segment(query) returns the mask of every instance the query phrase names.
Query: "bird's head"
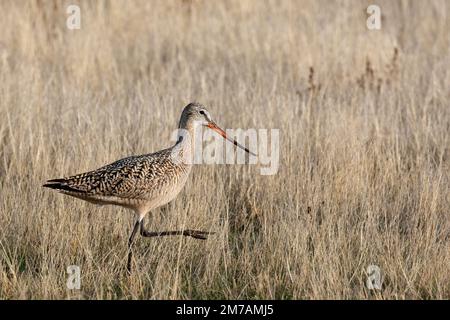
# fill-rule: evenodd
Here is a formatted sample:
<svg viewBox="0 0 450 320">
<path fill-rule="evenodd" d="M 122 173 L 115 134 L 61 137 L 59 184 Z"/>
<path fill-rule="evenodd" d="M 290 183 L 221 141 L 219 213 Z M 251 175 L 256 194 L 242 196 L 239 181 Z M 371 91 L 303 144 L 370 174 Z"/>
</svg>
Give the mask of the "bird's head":
<svg viewBox="0 0 450 320">
<path fill-rule="evenodd" d="M 253 153 L 233 139 L 227 136 L 226 132 L 217 125 L 212 119 L 210 114 L 202 104 L 194 102 L 187 105 L 184 109 L 181 116 L 179 126 L 180 129 L 187 129 L 192 128 L 193 130 L 196 126 L 201 125 L 210 129 L 216 132 L 221 135 L 224 139 L 228 140 L 238 147 L 255 156 L 257 155 Z"/>
</svg>

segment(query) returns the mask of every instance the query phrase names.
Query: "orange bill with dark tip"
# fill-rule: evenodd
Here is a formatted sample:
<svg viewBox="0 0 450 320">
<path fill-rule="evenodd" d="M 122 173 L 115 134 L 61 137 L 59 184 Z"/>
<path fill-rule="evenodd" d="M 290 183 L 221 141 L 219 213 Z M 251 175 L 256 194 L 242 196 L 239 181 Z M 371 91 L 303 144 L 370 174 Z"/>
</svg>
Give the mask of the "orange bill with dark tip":
<svg viewBox="0 0 450 320">
<path fill-rule="evenodd" d="M 254 156 L 256 156 L 256 154 L 252 152 L 248 149 L 245 147 L 241 145 L 235 140 L 227 136 L 226 132 L 219 127 L 213 122 L 209 122 L 206 126 L 211 129 L 218 133 L 225 139 L 231 142 L 236 146 L 239 147 L 244 150 L 250 154 Z"/>
</svg>

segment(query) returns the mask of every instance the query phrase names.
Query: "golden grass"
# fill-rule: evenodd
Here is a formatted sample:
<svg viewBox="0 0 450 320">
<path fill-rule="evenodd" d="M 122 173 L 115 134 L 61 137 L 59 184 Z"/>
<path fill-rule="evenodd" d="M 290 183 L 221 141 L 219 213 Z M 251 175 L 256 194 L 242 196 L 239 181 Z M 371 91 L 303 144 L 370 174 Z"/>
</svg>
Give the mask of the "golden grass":
<svg viewBox="0 0 450 320">
<path fill-rule="evenodd" d="M 57 1 L 22 1 L 4 0 L 0 2 L 0 148 L 0 298 L 167 299 L 177 298 L 350 299 L 450 299 L 450 162 L 450 37 L 450 7 L 448 1 L 378 1 L 384 17 L 381 31 L 368 31 L 365 11 L 370 1 Z M 218 123 L 227 128 L 280 128 L 280 169 L 275 176 L 260 176 L 258 166 L 196 166 L 184 191 L 171 204 L 152 213 L 147 225 L 150 231 L 186 227 L 216 231 L 207 241 L 184 238 L 136 239 L 135 271 L 130 277 L 125 273 L 127 242 L 133 221 L 130 211 L 115 207 L 99 207 L 40 188 L 45 180 L 93 169 L 127 155 L 148 153 L 168 146 L 183 106 L 193 100 L 205 103 Z M 371 291 L 366 288 L 367 266 L 377 264 L 384 274 L 383 289 Z M 65 8 L 68 3 L 81 5 L 81 30 L 67 30 Z M 66 266 L 75 264 L 82 268 L 81 291 L 66 289 Z"/>
</svg>

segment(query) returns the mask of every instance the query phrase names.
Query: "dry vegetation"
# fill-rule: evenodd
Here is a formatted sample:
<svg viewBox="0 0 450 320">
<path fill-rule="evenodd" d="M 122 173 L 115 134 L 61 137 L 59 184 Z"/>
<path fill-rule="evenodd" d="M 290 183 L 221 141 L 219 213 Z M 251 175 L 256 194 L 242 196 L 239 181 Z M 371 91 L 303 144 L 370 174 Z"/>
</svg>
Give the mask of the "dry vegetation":
<svg viewBox="0 0 450 320">
<path fill-rule="evenodd" d="M 82 30 L 69 31 L 65 25 L 67 2 L 1 0 L 0 5 L 0 247 L 0 298 L 74 298 L 151 299 L 170 298 L 365 299 L 450 299 L 450 185 L 450 37 L 450 5 L 448 1 L 378 1 L 384 17 L 381 31 L 369 31 L 366 27 L 368 1 L 70 1 L 81 5 Z M 137 239 L 134 274 L 126 276 L 127 239 L 133 223 L 131 212 L 117 207 L 99 207 L 41 188 L 44 180 L 96 168 L 126 155 L 146 153 L 167 147 L 183 106 L 193 100 L 206 104 L 218 123 L 227 128 L 280 128 L 280 169 L 275 176 L 260 176 L 258 166 L 196 166 L 185 189 L 173 203 L 152 213 L 146 225 L 151 231 L 185 226 L 217 232 L 207 242 L 186 238 Z M 366 268 L 371 264 L 379 265 L 384 275 L 382 291 L 369 291 L 366 286 Z M 78 264 L 83 272 L 80 292 L 66 289 L 66 266 Z"/>
</svg>

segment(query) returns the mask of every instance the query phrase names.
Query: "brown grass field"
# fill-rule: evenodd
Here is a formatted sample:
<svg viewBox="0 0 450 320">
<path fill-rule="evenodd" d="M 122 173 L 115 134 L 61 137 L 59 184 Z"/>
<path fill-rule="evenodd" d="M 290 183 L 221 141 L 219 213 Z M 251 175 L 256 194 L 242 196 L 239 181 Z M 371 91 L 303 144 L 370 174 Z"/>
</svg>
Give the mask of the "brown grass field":
<svg viewBox="0 0 450 320">
<path fill-rule="evenodd" d="M 0 299 L 450 299 L 450 1 L 272 1 L 121 1 L 70 1 L 0 0 L 0 42 Z M 127 242 L 133 223 L 132 211 L 112 206 L 96 206 L 40 187 L 45 180 L 87 171 L 128 155 L 149 153 L 169 146 L 183 106 L 194 100 L 206 104 L 217 123 L 226 128 L 270 128 L 280 129 L 280 166 L 276 175 L 260 175 L 260 165 L 196 165 L 183 192 L 171 203 L 151 213 L 145 223 L 150 231 L 186 227 L 216 232 L 206 241 L 180 237 L 146 239 L 136 238 L 133 274 L 126 274 Z M 366 26 L 368 4 L 379 4 L 382 14 L 382 30 L 369 30 Z M 81 9 L 81 30 L 69 30 L 66 26 L 67 4 L 78 4 Z M 381 291 L 367 289 L 368 265 L 379 265 L 383 278 Z M 68 265 L 81 267 L 81 290 L 69 290 L 66 286 Z"/>
</svg>

